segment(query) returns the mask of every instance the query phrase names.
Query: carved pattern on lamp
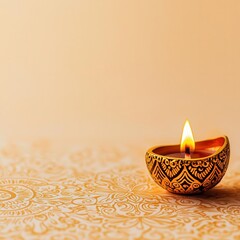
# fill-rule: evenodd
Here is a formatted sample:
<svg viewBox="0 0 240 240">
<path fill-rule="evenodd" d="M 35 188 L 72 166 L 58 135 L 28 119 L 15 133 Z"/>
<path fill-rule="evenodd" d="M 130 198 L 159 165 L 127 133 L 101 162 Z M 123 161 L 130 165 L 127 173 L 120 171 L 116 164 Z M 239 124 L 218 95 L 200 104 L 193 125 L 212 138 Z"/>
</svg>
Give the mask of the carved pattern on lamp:
<svg viewBox="0 0 240 240">
<path fill-rule="evenodd" d="M 224 136 L 218 139 L 208 140 L 208 142 L 218 142 L 219 139 L 224 139 L 223 143 L 215 153 L 207 157 L 195 159 L 187 159 L 171 157 L 161 155 L 154 152 L 155 149 L 160 149 L 160 147 L 157 147 L 149 149 L 146 154 L 146 163 L 149 171 L 151 175 L 155 182 L 170 192 L 174 193 L 183 194 L 193 194 L 203 192 L 208 190 L 216 185 L 220 182 L 226 171 L 228 166 L 230 154 L 230 147 L 228 138 Z M 198 143 L 205 145 L 207 141 L 203 141 Z"/>
</svg>

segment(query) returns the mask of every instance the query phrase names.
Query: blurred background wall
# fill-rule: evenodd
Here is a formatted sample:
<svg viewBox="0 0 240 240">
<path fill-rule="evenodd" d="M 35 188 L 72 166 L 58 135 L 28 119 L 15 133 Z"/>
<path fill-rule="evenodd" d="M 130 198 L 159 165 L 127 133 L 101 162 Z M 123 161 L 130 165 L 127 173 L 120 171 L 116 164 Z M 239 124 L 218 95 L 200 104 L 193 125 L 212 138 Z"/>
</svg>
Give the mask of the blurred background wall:
<svg viewBox="0 0 240 240">
<path fill-rule="evenodd" d="M 44 137 L 90 141 L 131 143 L 142 142 L 149 146 L 153 144 L 179 143 L 183 125 L 186 118 L 190 120 L 196 140 L 209 138 L 224 134 L 230 137 L 234 156 L 240 156 L 240 80 L 240 1 L 206 0 L 197 1 L 159 0 L 45 0 L 38 1 L 27 0 L 0 0 L 0 134 L 3 138 L 20 140 Z"/>
</svg>

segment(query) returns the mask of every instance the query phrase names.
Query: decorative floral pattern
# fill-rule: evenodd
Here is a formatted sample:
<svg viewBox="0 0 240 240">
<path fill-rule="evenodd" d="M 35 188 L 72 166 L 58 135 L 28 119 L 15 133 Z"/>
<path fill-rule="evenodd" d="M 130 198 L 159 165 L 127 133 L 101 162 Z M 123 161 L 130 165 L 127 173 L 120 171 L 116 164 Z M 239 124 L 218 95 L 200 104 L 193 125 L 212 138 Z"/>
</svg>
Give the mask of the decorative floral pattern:
<svg viewBox="0 0 240 240">
<path fill-rule="evenodd" d="M 71 240 L 80 239 L 205 239 L 240 239 L 240 172 L 230 169 L 221 183 L 213 189 L 201 195 L 191 196 L 173 195 L 162 189 L 152 180 L 147 171 L 141 149 L 125 148 L 79 148 L 72 151 L 66 150 L 63 155 L 60 151 L 49 147 L 48 143 L 43 142 L 30 145 L 7 145 L 0 150 L 0 240 L 7 239 L 43 239 L 56 240 L 67 239 Z"/>
<path fill-rule="evenodd" d="M 156 153 L 151 149 L 146 152 L 145 158 L 147 167 L 154 181 L 162 187 L 170 192 L 180 194 L 198 194 L 206 191 L 217 185 L 221 180 L 225 174 L 228 166 L 230 155 L 230 147 L 229 142 L 227 137 L 225 137 L 225 144 L 220 147 L 216 155 L 207 157 L 203 160 L 197 159 L 190 159 L 175 158 L 163 156 Z"/>
</svg>

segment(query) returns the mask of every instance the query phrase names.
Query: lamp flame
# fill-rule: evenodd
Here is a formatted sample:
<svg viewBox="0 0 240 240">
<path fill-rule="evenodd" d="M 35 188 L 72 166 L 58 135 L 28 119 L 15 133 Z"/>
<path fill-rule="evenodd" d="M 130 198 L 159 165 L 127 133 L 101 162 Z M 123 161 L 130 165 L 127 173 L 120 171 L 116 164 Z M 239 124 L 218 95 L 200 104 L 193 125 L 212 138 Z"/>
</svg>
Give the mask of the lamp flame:
<svg viewBox="0 0 240 240">
<path fill-rule="evenodd" d="M 184 152 L 189 155 L 193 152 L 194 152 L 195 148 L 195 143 L 192 132 L 190 125 L 188 120 L 186 120 L 183 131 L 182 136 L 180 148 L 181 152 Z"/>
</svg>

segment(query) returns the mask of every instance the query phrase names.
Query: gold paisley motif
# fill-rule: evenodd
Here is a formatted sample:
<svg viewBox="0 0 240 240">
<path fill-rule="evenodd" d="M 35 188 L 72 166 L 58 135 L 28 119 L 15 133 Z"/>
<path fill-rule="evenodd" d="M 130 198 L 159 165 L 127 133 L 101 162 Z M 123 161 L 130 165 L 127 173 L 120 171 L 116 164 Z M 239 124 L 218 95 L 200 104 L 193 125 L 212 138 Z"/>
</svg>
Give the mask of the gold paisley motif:
<svg viewBox="0 0 240 240">
<path fill-rule="evenodd" d="M 47 206 L 40 206 L 32 200 L 37 196 L 37 189 L 41 187 L 42 182 L 37 180 L 21 179 L 1 179 L 0 182 L 0 217 L 10 217 L 27 216 L 38 213 L 43 212 L 50 208 Z"/>
</svg>

